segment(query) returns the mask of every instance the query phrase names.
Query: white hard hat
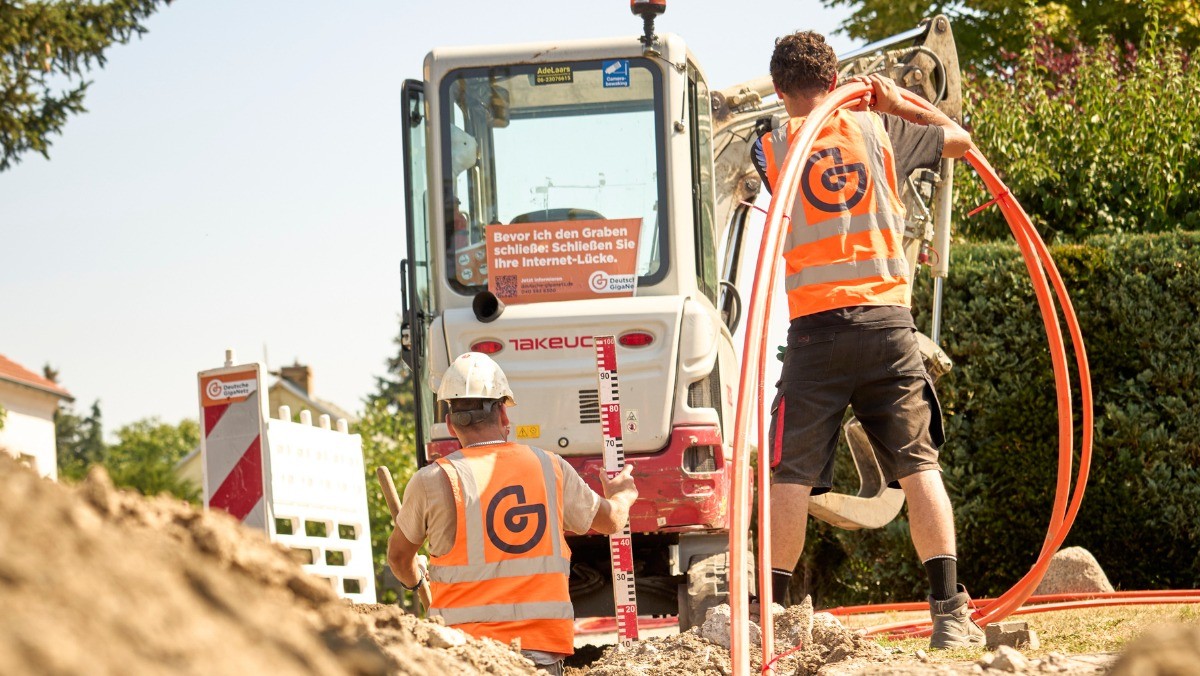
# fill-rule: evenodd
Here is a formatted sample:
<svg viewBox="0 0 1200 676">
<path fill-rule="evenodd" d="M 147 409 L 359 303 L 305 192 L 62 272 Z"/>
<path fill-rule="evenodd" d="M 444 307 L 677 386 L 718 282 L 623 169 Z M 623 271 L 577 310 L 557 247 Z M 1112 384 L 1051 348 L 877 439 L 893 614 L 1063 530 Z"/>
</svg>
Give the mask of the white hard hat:
<svg viewBox="0 0 1200 676">
<path fill-rule="evenodd" d="M 516 404 L 506 376 L 499 366 L 485 354 L 477 352 L 467 352 L 455 359 L 443 375 L 437 391 L 437 400 L 442 401 L 471 398 L 501 400 L 508 407 Z"/>
<path fill-rule="evenodd" d="M 472 135 L 457 126 L 451 125 L 450 131 L 451 163 L 453 175 L 457 176 L 475 165 L 478 160 L 478 143 Z"/>
</svg>

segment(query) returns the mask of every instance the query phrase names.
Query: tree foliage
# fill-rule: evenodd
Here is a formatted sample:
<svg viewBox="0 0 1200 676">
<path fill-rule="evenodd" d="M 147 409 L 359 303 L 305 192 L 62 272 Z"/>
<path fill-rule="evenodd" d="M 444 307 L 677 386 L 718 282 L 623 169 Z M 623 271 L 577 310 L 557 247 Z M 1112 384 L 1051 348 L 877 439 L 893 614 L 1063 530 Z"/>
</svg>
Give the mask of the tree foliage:
<svg viewBox="0 0 1200 676">
<path fill-rule="evenodd" d="M 871 41 L 897 34 L 916 26 L 922 18 L 944 13 L 951 19 L 961 64 L 989 67 L 994 59 L 1005 53 L 1018 53 L 1035 38 L 1046 38 L 1063 46 L 1077 37 L 1090 46 L 1114 40 L 1119 44 L 1139 43 L 1144 34 L 1149 33 L 1176 40 L 1188 51 L 1200 46 L 1200 4 L 1192 0 L 1118 0 L 1103 2 L 1092 0 L 958 0 L 926 2 L 887 0 L 822 0 L 825 7 L 847 7 L 852 12 L 839 28 L 851 37 Z"/>
<path fill-rule="evenodd" d="M 375 467 L 384 466 L 390 470 L 401 495 L 408 480 L 416 470 L 415 455 L 415 431 L 411 410 L 397 409 L 382 398 L 368 398 L 362 419 L 358 423 L 358 432 L 362 437 L 363 452 L 367 486 L 368 510 L 371 527 L 371 542 L 377 581 L 377 589 L 380 602 L 393 602 L 398 598 L 395 590 L 384 588 L 388 568 L 386 557 L 388 539 L 393 529 L 392 519 L 375 474 Z"/>
<path fill-rule="evenodd" d="M 389 410 L 398 413 L 404 411 L 411 416 L 413 409 L 414 401 L 412 373 L 401 357 L 400 348 L 402 338 L 398 335 L 392 340 L 397 352 L 386 360 L 387 369 L 385 375 L 376 377 L 376 391 L 368 398 L 372 401 L 380 401 L 386 404 Z"/>
<path fill-rule="evenodd" d="M 92 403 L 89 415 L 78 414 L 70 404 L 61 404 L 54 416 L 58 473 L 60 479 L 77 480 L 83 479 L 91 465 L 104 462 L 106 450 L 102 435 L 102 416 L 98 400 Z"/>
<path fill-rule="evenodd" d="M 196 503 L 200 500 L 199 488 L 178 476 L 174 465 L 199 445 L 199 426 L 196 421 L 186 419 L 175 425 L 151 418 L 120 427 L 115 433 L 116 442 L 105 449 L 103 464 L 109 473 L 115 485 L 135 489 L 145 495 L 165 493 Z"/>
<path fill-rule="evenodd" d="M 42 1 L 0 0 L 0 172 L 9 169 L 25 152 L 34 151 L 48 157 L 49 136 L 60 133 L 70 115 L 85 112 L 83 102 L 89 83 L 84 78 L 91 69 L 105 65 L 105 50 L 115 43 L 123 44 L 147 31 L 142 22 L 154 13 L 162 0 L 68 0 Z"/>
<path fill-rule="evenodd" d="M 92 465 L 103 462 L 106 450 L 103 439 L 102 416 L 99 400 L 92 402 L 89 415 L 78 414 L 71 403 L 63 401 L 55 411 L 53 419 L 55 427 L 56 458 L 59 480 L 82 480 Z M 49 364 L 44 364 L 42 371 L 45 378 L 56 384 L 59 384 L 59 371 Z"/>
<path fill-rule="evenodd" d="M 983 154 L 997 167 L 1009 188 L 1045 238 L 1077 241 L 1090 234 L 1200 229 L 1200 131 L 1200 64 L 1176 43 L 1149 40 L 1141 50 L 1104 41 L 1094 48 L 1076 42 L 1065 48 L 1040 39 L 1019 55 L 997 61 L 997 68 L 987 74 L 971 73 L 964 88 L 966 123 Z M 960 218 L 955 227 L 972 238 L 1008 238 L 1008 229 L 998 209 L 992 208 L 973 218 Z M 959 214 L 987 201 L 981 183 L 965 166 L 955 186 Z"/>
<path fill-rule="evenodd" d="M 98 400 L 91 405 L 88 415 L 79 414 L 70 404 L 62 403 L 54 416 L 59 480 L 78 481 L 83 479 L 94 464 L 105 468 L 116 486 L 133 489 L 147 495 L 166 493 L 197 504 L 200 498 L 200 488 L 181 478 L 175 471 L 176 464 L 199 445 L 199 426 L 195 420 L 183 420 L 176 426 L 153 418 L 141 420 L 121 427 L 115 432 L 116 442 L 111 444 L 104 442 L 101 406 Z M 48 379 L 57 383 L 57 372 L 48 365 L 42 370 Z"/>
<path fill-rule="evenodd" d="M 379 600 L 388 604 L 398 599 L 395 591 L 384 587 L 388 569 L 386 559 L 387 541 L 393 529 L 392 519 L 375 474 L 375 467 L 386 466 L 391 471 L 400 494 L 416 469 L 414 416 L 410 374 L 398 353 L 387 360 L 387 374 L 377 378 L 377 390 L 366 398 L 364 414 L 357 426 L 357 432 L 361 435 L 368 492 L 368 509 L 371 526 L 371 540 Z M 412 599 L 407 599 L 411 608 Z M 399 337 L 394 342 L 399 345 Z"/>
</svg>

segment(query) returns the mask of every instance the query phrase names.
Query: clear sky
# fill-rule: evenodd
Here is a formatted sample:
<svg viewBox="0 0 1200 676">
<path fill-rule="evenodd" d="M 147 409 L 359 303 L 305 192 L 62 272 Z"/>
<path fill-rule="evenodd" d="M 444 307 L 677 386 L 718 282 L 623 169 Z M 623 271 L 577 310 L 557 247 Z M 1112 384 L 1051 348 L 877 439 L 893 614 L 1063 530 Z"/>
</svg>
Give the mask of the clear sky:
<svg viewBox="0 0 1200 676">
<path fill-rule="evenodd" d="M 0 176 L 0 353 L 37 372 L 47 361 L 60 371 L 60 382 L 76 396 L 79 410 L 99 399 L 107 430 L 153 415 L 170 422 L 197 415 L 196 371 L 222 365 L 225 348 L 234 348 L 240 362 L 266 359 L 272 370 L 297 360 L 313 367 L 316 395 L 356 412 L 393 353 L 401 303 L 398 265 L 404 255 L 400 91 L 403 79 L 420 77 L 423 57 L 432 47 L 563 40 L 640 34 L 641 25 L 624 0 L 527 3 L 477 0 L 427 2 L 389 1 L 178 0 L 149 19 L 147 36 L 109 51 L 107 67 L 92 73 L 86 113 L 71 119 L 52 147 L 50 161 L 33 155 Z M 774 37 L 798 28 L 833 33 L 846 10 L 825 10 L 817 0 L 716 2 L 711 0 L 671 0 L 657 28 L 682 35 L 717 89 L 766 74 Z M 829 36 L 839 54 L 855 45 L 842 35 Z"/>
</svg>

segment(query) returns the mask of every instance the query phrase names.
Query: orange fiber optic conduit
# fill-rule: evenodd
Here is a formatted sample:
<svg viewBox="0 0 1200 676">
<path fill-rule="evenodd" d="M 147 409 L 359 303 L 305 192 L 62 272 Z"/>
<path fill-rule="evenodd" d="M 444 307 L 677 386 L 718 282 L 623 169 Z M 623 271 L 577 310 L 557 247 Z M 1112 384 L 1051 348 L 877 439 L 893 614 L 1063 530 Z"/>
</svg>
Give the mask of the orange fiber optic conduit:
<svg viewBox="0 0 1200 676">
<path fill-rule="evenodd" d="M 1048 529 L 1040 554 L 1027 574 L 1003 595 L 981 606 L 972 616 L 981 625 L 1001 620 L 1014 612 L 1032 595 L 1079 512 L 1090 467 L 1093 441 L 1093 408 L 1090 375 L 1078 320 L 1061 277 L 1045 245 L 1020 206 L 981 154 L 973 148 L 963 158 L 977 170 L 998 207 L 1013 233 L 1030 275 L 1047 334 L 1057 394 L 1059 441 L 1059 463 L 1055 497 Z M 764 398 L 765 349 L 763 331 L 777 279 L 784 221 L 789 217 L 797 195 L 802 158 L 808 155 L 819 131 L 836 109 L 850 106 L 871 90 L 870 85 L 857 82 L 837 88 L 807 118 L 789 148 L 767 215 L 747 319 L 747 326 L 734 435 L 734 462 L 732 482 L 729 584 L 731 611 L 731 655 L 734 674 L 749 674 L 748 602 L 745 586 L 749 520 L 749 459 L 744 447 L 751 414 L 761 409 Z M 1073 415 L 1066 349 L 1051 288 L 1058 301 L 1073 344 L 1081 392 L 1082 424 L 1080 464 L 1072 492 Z M 771 599 L 771 577 L 760 572 L 769 569 L 769 462 L 759 461 L 759 599 Z M 896 623 L 873 628 L 869 633 L 898 633 L 914 636 L 930 634 L 929 621 Z M 768 665 L 774 650 L 768 603 L 762 603 L 763 659 Z M 911 103 L 933 111 L 931 104 L 903 89 L 900 94 Z M 756 384 L 758 409 L 750 407 L 750 384 Z M 760 424 L 759 450 L 767 448 Z"/>
<path fill-rule="evenodd" d="M 1035 595 L 1028 598 L 1025 603 L 1046 604 L 1046 606 L 1025 606 L 1013 614 L 1021 614 L 1026 611 L 1032 612 L 1050 605 L 1115 601 L 1114 605 L 1123 605 L 1131 601 L 1146 599 L 1145 604 L 1163 604 L 1171 602 L 1200 603 L 1200 589 L 1192 590 L 1153 590 L 1098 592 L 1086 592 L 1040 595 Z M 859 614 L 897 612 L 915 612 L 929 609 L 926 601 L 858 605 L 831 608 L 820 611 L 837 616 L 847 616 Z M 975 603 L 985 606 L 995 601 L 995 599 L 974 599 Z"/>
</svg>

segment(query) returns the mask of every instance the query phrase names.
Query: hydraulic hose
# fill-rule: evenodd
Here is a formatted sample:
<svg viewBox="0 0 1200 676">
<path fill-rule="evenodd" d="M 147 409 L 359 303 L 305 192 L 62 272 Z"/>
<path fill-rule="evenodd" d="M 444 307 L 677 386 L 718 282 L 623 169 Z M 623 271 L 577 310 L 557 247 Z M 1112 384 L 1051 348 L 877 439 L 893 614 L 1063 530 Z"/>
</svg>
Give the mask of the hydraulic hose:
<svg viewBox="0 0 1200 676">
<path fill-rule="evenodd" d="M 1033 567 L 1012 588 L 974 613 L 973 618 L 981 625 L 1000 620 L 1014 612 L 1032 595 L 1079 512 L 1090 468 L 1093 437 L 1093 407 L 1090 374 L 1079 324 L 1062 279 L 1046 247 L 1019 204 L 980 153 L 972 148 L 964 158 L 976 169 L 1012 231 L 1030 276 L 1046 331 L 1054 376 L 1058 409 L 1059 461 L 1055 497 L 1046 537 Z M 790 145 L 767 214 L 749 308 L 735 423 L 731 510 L 729 586 L 731 609 L 731 657 L 734 674 L 749 674 L 747 597 L 743 588 L 747 570 L 745 558 L 749 523 L 749 457 L 745 451 L 746 427 L 752 415 L 758 415 L 764 400 L 765 352 L 762 333 L 777 280 L 783 230 L 797 196 L 802 160 L 807 157 L 820 129 L 837 109 L 850 106 L 872 90 L 870 85 L 856 81 L 833 91 L 807 118 Z M 769 553 L 770 492 L 769 463 L 765 458 L 764 432 L 759 425 L 759 595 L 763 609 L 762 619 L 764 664 L 774 653 L 768 603 L 772 596 Z M 1057 309 L 1061 309 L 1073 345 L 1081 391 L 1082 427 L 1079 469 L 1072 492 L 1073 414 L 1067 359 Z M 929 621 L 900 623 L 873 628 L 869 633 L 900 632 L 912 635 L 929 635 Z M 931 104 L 902 89 L 902 98 L 924 109 L 935 110 Z M 756 384 L 758 409 L 751 410 L 750 383 Z"/>
</svg>

